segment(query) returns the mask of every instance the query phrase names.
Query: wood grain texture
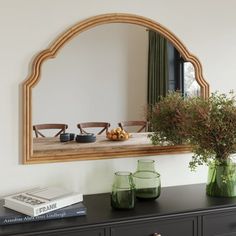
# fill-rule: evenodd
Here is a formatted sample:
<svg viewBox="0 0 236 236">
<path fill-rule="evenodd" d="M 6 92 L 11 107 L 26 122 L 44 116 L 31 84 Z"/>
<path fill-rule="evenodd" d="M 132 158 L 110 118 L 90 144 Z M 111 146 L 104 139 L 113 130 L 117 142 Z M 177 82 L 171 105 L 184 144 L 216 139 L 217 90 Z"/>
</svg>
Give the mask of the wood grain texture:
<svg viewBox="0 0 236 236">
<path fill-rule="evenodd" d="M 113 141 L 109 140 L 103 135 L 97 135 L 96 142 L 92 143 L 78 143 L 75 141 L 64 142 L 60 142 L 59 137 L 45 138 L 33 138 L 33 153 L 36 158 L 42 162 L 48 159 L 49 155 L 53 161 L 54 159 L 63 157 L 67 154 L 68 160 L 76 160 L 79 154 L 81 160 L 88 159 L 96 159 L 98 156 L 100 159 L 104 159 L 114 157 L 120 157 L 124 152 L 127 157 L 133 156 L 135 152 L 145 155 L 153 155 L 158 150 L 160 154 L 166 154 L 166 148 L 170 153 L 187 152 L 191 151 L 191 146 L 156 146 L 152 145 L 150 139 L 147 137 L 148 133 L 133 133 L 129 139 L 124 141 Z"/>
<path fill-rule="evenodd" d="M 209 84 L 204 79 L 202 73 L 202 68 L 201 64 L 197 58 L 189 52 L 180 40 L 176 36 L 163 26 L 152 20 L 141 16 L 122 13 L 112 13 L 110 14 L 106 14 L 95 16 L 80 22 L 68 29 L 53 42 L 51 44 L 48 49 L 41 51 L 34 59 L 31 66 L 31 71 L 29 76 L 23 83 L 23 156 L 22 160 L 23 164 L 39 163 L 46 162 L 55 162 L 90 159 L 98 159 L 118 157 L 123 157 L 164 154 L 186 152 L 186 150 L 190 148 L 182 146 L 164 147 L 160 148 L 155 146 L 149 148 L 149 149 L 134 147 L 118 150 L 115 152 L 111 150 L 105 150 L 104 153 L 95 151 L 92 149 L 87 153 L 62 154 L 64 153 L 45 154 L 43 158 L 39 157 L 33 153 L 32 121 L 32 90 L 40 80 L 41 69 L 44 62 L 49 59 L 56 57 L 57 53 L 62 49 L 64 45 L 70 42 L 70 40 L 85 31 L 96 26 L 109 23 L 128 23 L 143 26 L 158 32 L 170 41 L 175 47 L 186 61 L 188 61 L 192 63 L 195 69 L 196 79 L 201 89 L 201 96 L 205 98 L 209 97 Z"/>
</svg>

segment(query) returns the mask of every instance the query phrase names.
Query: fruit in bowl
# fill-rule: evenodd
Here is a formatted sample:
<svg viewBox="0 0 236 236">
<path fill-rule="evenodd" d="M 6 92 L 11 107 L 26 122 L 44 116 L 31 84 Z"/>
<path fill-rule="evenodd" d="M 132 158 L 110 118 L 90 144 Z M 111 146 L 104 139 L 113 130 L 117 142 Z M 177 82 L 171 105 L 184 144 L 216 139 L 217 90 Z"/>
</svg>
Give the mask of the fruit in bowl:
<svg viewBox="0 0 236 236">
<path fill-rule="evenodd" d="M 113 130 L 107 132 L 106 136 L 109 140 L 116 141 L 121 141 L 128 140 L 131 135 L 127 132 L 119 127 L 118 128 L 112 129 Z"/>
</svg>

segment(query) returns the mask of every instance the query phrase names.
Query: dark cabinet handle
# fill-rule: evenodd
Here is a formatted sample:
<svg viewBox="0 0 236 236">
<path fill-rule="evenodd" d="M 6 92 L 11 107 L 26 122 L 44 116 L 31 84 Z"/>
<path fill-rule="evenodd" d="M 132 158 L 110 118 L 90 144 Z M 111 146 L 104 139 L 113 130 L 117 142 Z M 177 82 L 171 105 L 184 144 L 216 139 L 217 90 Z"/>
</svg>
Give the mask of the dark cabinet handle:
<svg viewBox="0 0 236 236">
<path fill-rule="evenodd" d="M 155 233 L 151 236 L 161 236 L 161 234 L 157 233 Z"/>
</svg>

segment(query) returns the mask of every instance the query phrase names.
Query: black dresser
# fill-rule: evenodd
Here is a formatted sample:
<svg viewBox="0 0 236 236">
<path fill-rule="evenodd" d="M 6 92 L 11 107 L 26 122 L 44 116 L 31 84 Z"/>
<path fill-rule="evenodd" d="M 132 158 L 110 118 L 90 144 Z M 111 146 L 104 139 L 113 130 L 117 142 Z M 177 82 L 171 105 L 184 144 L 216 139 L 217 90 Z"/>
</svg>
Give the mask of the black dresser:
<svg viewBox="0 0 236 236">
<path fill-rule="evenodd" d="M 188 185 L 162 188 L 161 197 L 154 201 L 137 201 L 134 210 L 113 210 L 110 206 L 110 197 L 109 193 L 90 195 L 84 196 L 84 202 L 87 207 L 88 211 L 86 216 L 82 216 L 62 219 L 2 226 L 0 226 L 0 235 L 41 236 L 137 236 L 236 236 L 236 198 L 214 198 L 206 196 L 204 184 Z"/>
</svg>

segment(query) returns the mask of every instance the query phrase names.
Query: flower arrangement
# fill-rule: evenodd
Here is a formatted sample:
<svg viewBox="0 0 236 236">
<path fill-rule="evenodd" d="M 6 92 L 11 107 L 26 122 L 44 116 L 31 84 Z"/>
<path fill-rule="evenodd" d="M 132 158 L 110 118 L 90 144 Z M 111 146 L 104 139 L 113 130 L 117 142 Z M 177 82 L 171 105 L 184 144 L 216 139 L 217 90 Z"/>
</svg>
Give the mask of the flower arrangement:
<svg viewBox="0 0 236 236">
<path fill-rule="evenodd" d="M 153 133 L 149 135 L 153 144 L 158 145 L 160 144 L 163 145 L 167 143 L 169 145 L 177 145 L 185 143 L 187 138 L 186 133 L 186 121 L 187 117 L 186 106 L 186 102 L 183 98 L 180 93 L 174 92 L 169 92 L 166 97 L 161 97 L 160 101 L 155 105 L 149 108 L 148 117 L 150 128 Z"/>
<path fill-rule="evenodd" d="M 200 97 L 191 98 L 187 100 L 188 106 L 187 113 L 188 111 L 188 136 L 190 142 L 193 146 L 193 150 L 194 154 L 192 161 L 190 163 L 190 168 L 195 169 L 197 165 L 200 165 L 205 163 L 208 164 L 214 161 L 219 163 L 223 163 L 228 160 L 231 154 L 235 153 L 236 137 L 236 101 L 232 91 L 228 97 L 226 94 L 213 93 L 208 99 L 204 99 Z"/>
<path fill-rule="evenodd" d="M 236 195 L 236 166 L 235 162 L 230 168 L 228 163 L 232 163 L 232 154 L 236 152 L 236 101 L 233 91 L 227 95 L 216 92 L 211 94 L 209 98 L 205 99 L 201 97 L 191 97 L 183 98 L 181 94 L 177 92 L 172 92 L 166 97 L 161 98 L 160 102 L 156 104 L 149 114 L 149 119 L 154 132 L 149 135 L 153 144 L 162 144 L 168 142 L 169 145 L 178 144 L 191 144 L 193 152 L 192 159 L 189 164 L 191 170 L 195 170 L 198 165 L 207 164 L 211 169 L 208 180 L 207 191 L 209 195 L 218 195 L 222 196 L 229 195 Z M 235 184 L 229 192 L 228 186 L 224 189 L 224 183 L 231 183 Z"/>
</svg>

